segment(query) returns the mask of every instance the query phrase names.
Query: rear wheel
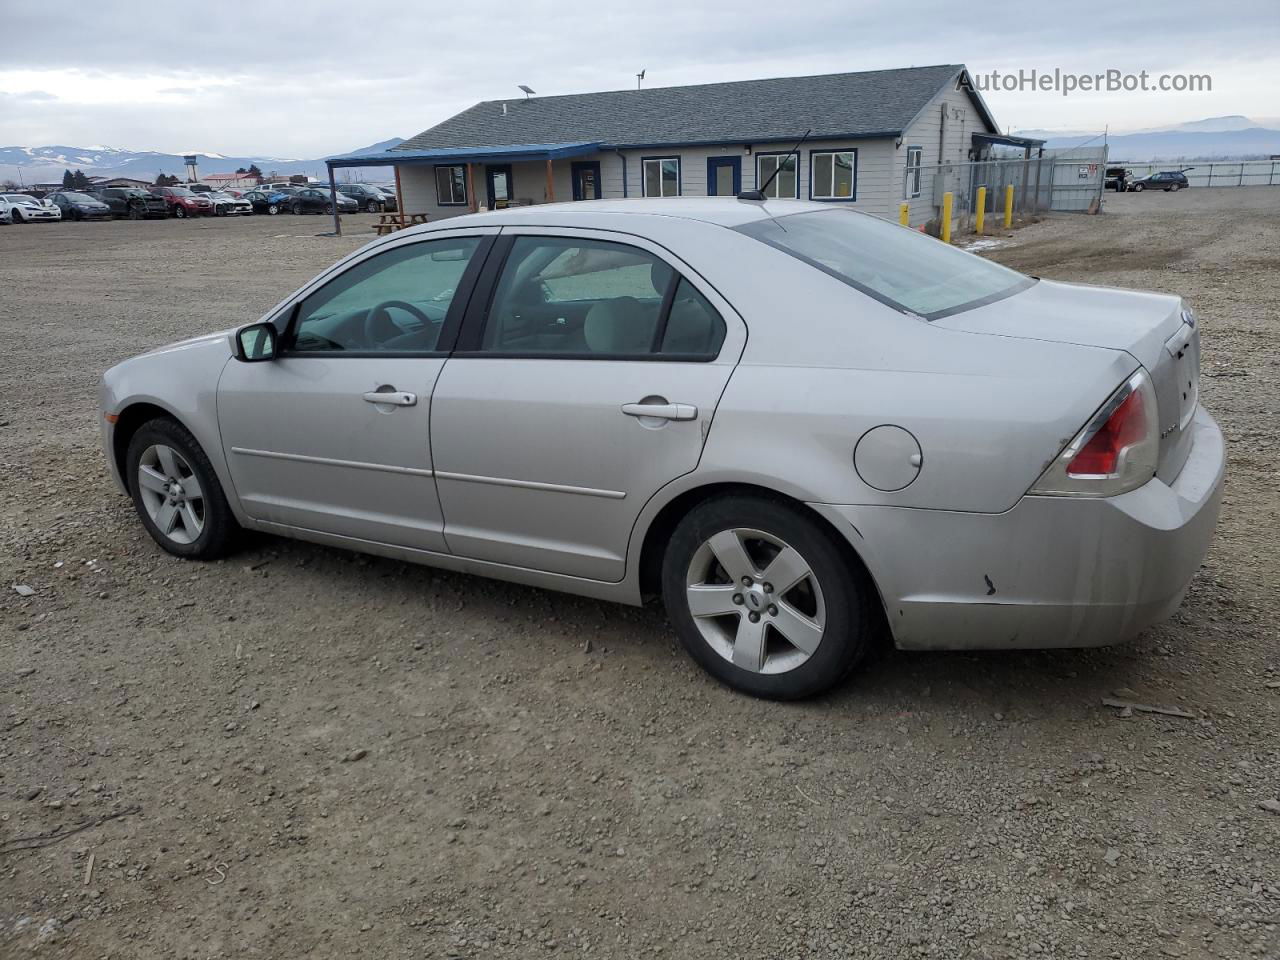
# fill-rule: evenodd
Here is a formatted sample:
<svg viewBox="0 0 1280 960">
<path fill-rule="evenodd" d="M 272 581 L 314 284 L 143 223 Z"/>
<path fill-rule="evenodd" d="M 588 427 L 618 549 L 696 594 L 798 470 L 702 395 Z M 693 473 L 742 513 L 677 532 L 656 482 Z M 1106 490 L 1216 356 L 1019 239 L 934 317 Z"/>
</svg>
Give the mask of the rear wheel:
<svg viewBox="0 0 1280 960">
<path fill-rule="evenodd" d="M 874 589 L 864 571 L 849 562 L 835 538 L 812 517 L 786 501 L 750 496 L 731 496 L 704 502 L 687 515 L 674 531 L 663 559 L 662 590 L 667 612 L 683 645 L 701 666 L 725 684 L 752 695 L 776 699 L 795 699 L 814 695 L 834 685 L 850 672 L 868 649 L 878 623 Z"/>
<path fill-rule="evenodd" d="M 232 546 L 239 529 L 212 466 L 195 438 L 176 421 L 160 418 L 145 423 L 131 438 L 126 457 L 130 493 L 143 524 L 156 542 L 167 551 L 179 556 L 196 559 L 213 559 L 226 553 Z"/>
<path fill-rule="evenodd" d="M 303 208 L 300 203 L 294 202 L 291 207 L 291 212 L 295 215 L 301 215 L 303 212 Z"/>
</svg>

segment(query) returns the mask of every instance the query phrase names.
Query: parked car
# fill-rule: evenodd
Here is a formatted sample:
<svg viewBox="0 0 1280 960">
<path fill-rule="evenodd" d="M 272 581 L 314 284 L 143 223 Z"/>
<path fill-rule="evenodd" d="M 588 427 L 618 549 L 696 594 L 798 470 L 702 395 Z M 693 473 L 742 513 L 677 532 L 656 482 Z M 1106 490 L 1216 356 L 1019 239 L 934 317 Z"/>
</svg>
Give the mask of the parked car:
<svg viewBox="0 0 1280 960">
<path fill-rule="evenodd" d="M 1173 171 L 1155 172 L 1148 176 L 1134 181 L 1129 188 L 1134 192 L 1140 192 L 1146 189 L 1161 189 L 1167 192 L 1176 191 L 1190 186 L 1188 179 L 1183 172 Z"/>
<path fill-rule="evenodd" d="M 359 183 L 346 183 L 339 186 L 340 193 L 357 202 L 359 208 L 371 212 L 378 212 L 395 209 L 394 199 L 389 197 L 378 188 L 367 184 Z"/>
<path fill-rule="evenodd" d="M 177 219 L 201 215 L 213 215 L 213 204 L 207 197 L 193 193 L 190 189 L 182 186 L 162 186 L 152 188 L 153 193 L 157 194 L 165 201 L 171 214 Z"/>
<path fill-rule="evenodd" d="M 312 213 L 332 213 L 332 201 L 329 191 L 315 188 L 306 188 L 293 193 L 288 202 L 290 211 L 295 214 Z M 337 197 L 338 209 L 340 213 L 356 213 L 360 208 L 356 201 L 338 192 Z"/>
<path fill-rule="evenodd" d="M 290 193 L 274 190 L 253 189 L 245 193 L 242 198 L 250 203 L 254 213 L 264 213 L 270 215 L 276 215 L 286 208 L 287 201 L 291 197 Z"/>
<path fill-rule="evenodd" d="M 91 196 L 108 205 L 113 216 L 135 220 L 147 218 L 162 219 L 168 217 L 168 208 L 163 199 L 140 188 L 125 188 L 107 187 L 92 191 Z"/>
<path fill-rule="evenodd" d="M 106 372 L 100 391 L 106 459 L 150 535 L 169 553 L 202 560 L 226 553 L 244 528 L 628 603 L 659 594 L 686 650 L 717 679 L 755 695 L 790 699 L 815 693 L 843 679 L 885 631 L 900 648 L 1010 648 L 1103 645 L 1134 634 L 1175 611 L 1211 543 L 1224 483 L 1223 433 L 1199 401 L 1199 323 L 1188 305 L 1175 296 L 1037 280 L 873 216 L 818 203 L 685 198 L 512 208 L 415 227 L 375 241 L 313 279 L 259 321 L 132 358 Z"/>
<path fill-rule="evenodd" d="M 183 185 L 193 193 L 198 194 L 208 194 L 214 192 L 214 188 L 207 184 L 196 182 L 190 182 Z"/>
<path fill-rule="evenodd" d="M 62 220 L 62 212 L 58 206 L 47 200 L 42 200 L 27 194 L 17 193 L 2 194 L 5 202 L 9 205 L 11 220 L 16 224 L 34 222 L 45 222 Z"/>
<path fill-rule="evenodd" d="M 1104 189 L 1112 189 L 1118 192 L 1124 192 L 1129 189 L 1133 179 L 1131 171 L 1123 167 L 1107 167 L 1105 173 Z"/>
<path fill-rule="evenodd" d="M 79 220 L 91 220 L 95 219 L 106 220 L 112 219 L 112 209 L 105 203 L 85 193 L 74 191 L 60 191 L 46 198 L 59 208 L 63 219 Z"/>
<path fill-rule="evenodd" d="M 241 198 L 234 197 L 227 193 L 220 191 L 214 191 L 203 195 L 213 204 L 215 216 L 240 215 L 248 215 L 254 213 L 252 203 Z"/>
</svg>

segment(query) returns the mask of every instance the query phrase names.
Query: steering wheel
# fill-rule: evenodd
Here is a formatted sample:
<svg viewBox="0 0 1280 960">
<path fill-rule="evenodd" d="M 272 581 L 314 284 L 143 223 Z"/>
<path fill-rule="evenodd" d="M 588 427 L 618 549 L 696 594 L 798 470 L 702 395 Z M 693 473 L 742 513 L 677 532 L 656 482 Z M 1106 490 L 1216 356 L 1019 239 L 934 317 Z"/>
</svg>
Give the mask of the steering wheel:
<svg viewBox="0 0 1280 960">
<path fill-rule="evenodd" d="M 409 313 L 426 325 L 431 323 L 429 316 L 419 308 L 403 300 L 387 300 L 371 308 L 366 315 L 363 326 L 363 335 L 366 346 L 373 347 L 407 332 L 394 322 L 388 312 L 390 308 L 396 308 Z"/>
</svg>

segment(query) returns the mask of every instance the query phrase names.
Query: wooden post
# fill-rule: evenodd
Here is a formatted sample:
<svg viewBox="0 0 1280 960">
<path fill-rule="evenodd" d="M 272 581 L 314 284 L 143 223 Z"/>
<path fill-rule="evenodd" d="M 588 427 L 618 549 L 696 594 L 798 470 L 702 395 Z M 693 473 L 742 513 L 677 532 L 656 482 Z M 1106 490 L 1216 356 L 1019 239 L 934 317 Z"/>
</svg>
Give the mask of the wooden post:
<svg viewBox="0 0 1280 960">
<path fill-rule="evenodd" d="M 549 156 L 546 160 L 546 201 L 549 203 L 555 203 L 552 162 Z"/>
<path fill-rule="evenodd" d="M 406 199 L 401 184 L 400 165 L 394 165 L 397 207 L 397 212 L 400 222 L 401 228 L 405 227 L 405 215 Z"/>
<path fill-rule="evenodd" d="M 341 236 L 341 225 L 337 197 L 335 175 L 335 171 L 333 165 L 328 165 L 330 192 L 330 196 L 332 208 L 335 236 Z"/>
<path fill-rule="evenodd" d="M 466 165 L 466 190 L 470 201 L 470 210 L 473 214 L 478 211 L 478 198 L 474 188 L 473 163 L 468 162 Z"/>
</svg>

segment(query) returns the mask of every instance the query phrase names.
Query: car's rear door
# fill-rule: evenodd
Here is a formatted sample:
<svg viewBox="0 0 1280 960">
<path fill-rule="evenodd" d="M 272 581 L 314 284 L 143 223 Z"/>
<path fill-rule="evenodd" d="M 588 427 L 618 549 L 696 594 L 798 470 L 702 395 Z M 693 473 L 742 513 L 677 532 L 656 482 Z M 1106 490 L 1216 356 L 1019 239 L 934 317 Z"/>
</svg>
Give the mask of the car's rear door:
<svg viewBox="0 0 1280 960">
<path fill-rule="evenodd" d="M 295 304 L 276 359 L 269 362 L 227 364 L 219 384 L 217 406 L 223 445 L 237 495 L 247 514 L 255 520 L 298 529 L 437 552 L 445 551 L 429 436 L 432 389 L 460 325 L 464 301 L 497 228 L 437 232 L 381 247 L 308 290 Z"/>
<path fill-rule="evenodd" d="M 624 575 L 628 539 L 639 511 L 659 488 L 696 467 L 716 406 L 745 344 L 745 325 L 731 307 L 685 263 L 657 245 L 637 237 L 590 230 L 507 227 L 492 254 L 473 296 L 457 349 L 444 366 L 432 399 L 432 451 L 449 549 L 461 556 L 602 581 L 619 581 Z"/>
</svg>

